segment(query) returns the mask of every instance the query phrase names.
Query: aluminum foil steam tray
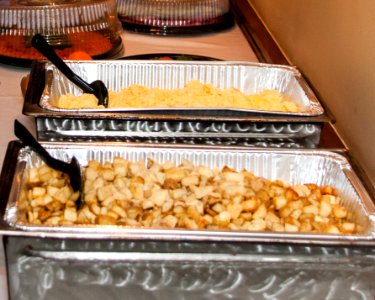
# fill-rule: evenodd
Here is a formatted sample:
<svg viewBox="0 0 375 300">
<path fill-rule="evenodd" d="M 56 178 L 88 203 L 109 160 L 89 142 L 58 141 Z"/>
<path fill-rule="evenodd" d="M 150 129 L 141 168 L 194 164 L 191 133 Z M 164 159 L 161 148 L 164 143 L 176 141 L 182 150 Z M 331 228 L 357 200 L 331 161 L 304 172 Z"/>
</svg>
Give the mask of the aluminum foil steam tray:
<svg viewBox="0 0 375 300">
<path fill-rule="evenodd" d="M 320 186 L 325 185 L 330 185 L 338 189 L 344 206 L 350 211 L 353 221 L 357 222 L 363 230 L 359 233 L 348 235 L 293 233 L 241 231 L 167 229 L 130 228 L 123 226 L 102 226 L 96 225 L 60 226 L 30 225 L 21 220 L 19 213 L 18 202 L 23 183 L 26 168 L 42 163 L 38 156 L 28 148 L 21 147 L 19 142 L 10 142 L 8 149 L 7 156 L 3 166 L 1 181 L 1 213 L 2 233 L 6 235 L 15 235 L 35 237 L 94 239 L 131 239 L 152 240 L 191 241 L 250 242 L 333 245 L 374 245 L 375 239 L 375 207 L 370 196 L 353 170 L 349 162 L 343 154 L 328 151 L 316 150 L 259 149 L 242 147 L 231 147 L 183 146 L 113 143 L 43 143 L 47 150 L 55 157 L 68 161 L 74 155 L 84 167 L 90 159 L 94 159 L 101 162 L 110 161 L 117 155 L 133 161 L 143 160 L 149 158 L 161 163 L 169 161 L 179 164 L 183 159 L 187 159 L 194 164 L 220 168 L 226 166 L 239 170 L 246 169 L 258 176 L 273 180 L 279 179 L 293 184 L 304 183 L 314 183 Z"/>
<path fill-rule="evenodd" d="M 56 99 L 63 94 L 81 95 L 82 91 L 72 84 L 52 65 L 46 62 L 36 62 L 31 71 L 23 109 L 23 114 L 36 117 L 38 139 L 48 141 L 118 141 L 180 143 L 253 146 L 318 147 L 322 125 L 331 119 L 297 69 L 293 67 L 244 62 L 192 61 L 129 61 L 67 61 L 74 71 L 89 82 L 99 79 L 103 80 L 109 90 L 118 91 L 133 84 L 166 89 L 178 88 L 195 79 L 222 88 L 234 87 L 247 94 L 255 93 L 268 89 L 275 89 L 287 95 L 303 109 L 298 113 L 286 113 L 229 108 L 144 108 L 140 107 L 119 109 L 62 109 L 56 107 Z"/>
<path fill-rule="evenodd" d="M 291 182 L 308 181 L 320 184 L 331 184 L 340 189 L 346 206 L 355 212 L 355 219 L 362 224 L 364 231 L 357 235 L 276 234 L 269 232 L 239 232 L 135 229 L 115 227 L 64 227 L 48 228 L 19 225 L 16 217 L 17 209 L 17 194 L 22 183 L 25 166 L 39 165 L 40 159 L 17 141 L 9 144 L 0 180 L 0 233 L 4 235 L 9 299 L 64 299 L 68 296 L 75 299 L 103 299 L 103 295 L 115 299 L 122 299 L 125 294 L 132 298 L 157 299 L 226 299 L 230 298 L 243 299 L 251 297 L 255 299 L 304 299 L 308 300 L 333 298 L 360 299 L 372 300 L 374 293 L 373 279 L 375 274 L 374 219 L 374 205 L 345 157 L 341 154 L 319 150 L 258 149 L 239 147 L 176 146 L 162 145 L 111 143 L 104 144 L 86 143 L 43 143 L 50 153 L 59 158 L 69 160 L 74 154 L 83 165 L 90 159 L 111 160 L 115 154 L 134 160 L 150 157 L 163 161 L 167 159 L 178 161 L 186 157 L 194 162 L 214 166 L 228 165 L 237 168 L 247 168 L 257 173 L 272 178 L 281 178 Z"/>
</svg>

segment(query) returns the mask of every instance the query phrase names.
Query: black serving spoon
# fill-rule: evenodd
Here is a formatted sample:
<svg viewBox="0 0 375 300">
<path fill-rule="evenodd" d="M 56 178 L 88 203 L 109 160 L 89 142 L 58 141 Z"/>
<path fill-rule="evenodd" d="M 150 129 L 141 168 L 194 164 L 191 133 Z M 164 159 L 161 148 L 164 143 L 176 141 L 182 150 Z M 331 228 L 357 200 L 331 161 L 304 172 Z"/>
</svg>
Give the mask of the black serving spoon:
<svg viewBox="0 0 375 300">
<path fill-rule="evenodd" d="M 14 132 L 17 137 L 27 146 L 28 146 L 39 155 L 42 160 L 50 167 L 56 170 L 66 173 L 70 178 L 70 183 L 74 191 L 79 191 L 80 195 L 76 203 L 78 209 L 83 205 L 82 197 L 82 186 L 83 182 L 82 177 L 81 167 L 77 159 L 73 156 L 70 163 L 65 162 L 57 159 L 51 156 L 46 150 L 34 137 L 27 129 L 24 125 L 23 125 L 17 120 L 15 120 L 14 125 Z"/>
<path fill-rule="evenodd" d="M 85 81 L 71 70 L 65 62 L 57 55 L 52 46 L 50 46 L 44 37 L 39 34 L 33 36 L 31 43 L 33 47 L 37 50 L 55 65 L 68 79 L 80 88 L 86 93 L 92 94 L 96 96 L 98 100 L 98 104 L 108 108 L 108 91 L 105 85 L 102 81 L 98 80 L 89 83 Z"/>
</svg>

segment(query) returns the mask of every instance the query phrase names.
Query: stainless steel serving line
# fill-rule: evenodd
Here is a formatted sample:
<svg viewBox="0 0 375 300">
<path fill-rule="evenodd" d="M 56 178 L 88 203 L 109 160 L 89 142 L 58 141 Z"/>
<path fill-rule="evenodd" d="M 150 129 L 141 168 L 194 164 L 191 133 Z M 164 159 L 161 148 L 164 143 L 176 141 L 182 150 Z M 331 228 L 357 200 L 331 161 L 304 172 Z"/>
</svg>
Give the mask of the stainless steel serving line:
<svg viewBox="0 0 375 300">
<path fill-rule="evenodd" d="M 31 72 L 28 68 L 0 65 L 0 103 L 1 107 L 0 160 L 2 167 L 0 194 L 0 233 L 4 239 L 0 247 L 0 299 L 87 299 L 301 299 L 374 299 L 375 256 L 374 238 L 375 214 L 373 198 L 353 167 L 344 144 L 332 132 L 330 113 L 314 99 L 315 114 L 293 116 L 252 114 L 241 112 L 216 111 L 170 112 L 103 112 L 82 111 L 78 117 L 68 111 L 54 108 L 48 97 L 54 94 L 44 90 L 44 103 L 37 97 L 23 97 L 20 85 Z M 247 168 L 262 176 L 294 182 L 305 181 L 336 186 L 342 194 L 343 202 L 353 213 L 352 219 L 361 226 L 362 232 L 347 235 L 240 231 L 130 228 L 122 226 L 46 226 L 30 225 L 21 218 L 18 204 L 25 168 L 40 164 L 40 160 L 30 149 L 23 147 L 13 134 L 14 119 L 18 119 L 37 135 L 52 155 L 67 160 L 75 154 L 83 165 L 91 158 L 100 161 L 113 158 L 115 154 L 136 159 L 150 158 L 163 160 L 173 158 L 177 162 L 184 158 L 200 163 L 220 167 Z M 155 36 L 122 31 L 121 38 L 124 44 L 122 57 L 154 53 L 199 55 L 214 58 L 208 64 L 226 64 L 222 60 L 257 65 L 263 57 L 246 30 L 242 32 L 238 24 L 223 31 L 193 36 Z M 39 63 L 36 77 L 27 79 L 37 86 L 44 73 L 44 63 Z"/>
</svg>

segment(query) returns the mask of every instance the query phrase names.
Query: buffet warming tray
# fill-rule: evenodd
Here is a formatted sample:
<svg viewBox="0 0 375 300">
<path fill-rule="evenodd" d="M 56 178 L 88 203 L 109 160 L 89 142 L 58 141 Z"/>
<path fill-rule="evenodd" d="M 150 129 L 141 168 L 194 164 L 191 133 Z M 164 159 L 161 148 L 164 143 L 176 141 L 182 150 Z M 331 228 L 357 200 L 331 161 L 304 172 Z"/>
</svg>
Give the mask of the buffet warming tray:
<svg viewBox="0 0 375 300">
<path fill-rule="evenodd" d="M 344 205 L 353 212 L 353 219 L 361 225 L 363 232 L 350 235 L 204 230 L 132 228 L 121 226 L 80 225 L 74 226 L 51 226 L 29 225 L 17 221 L 17 206 L 25 168 L 32 166 L 38 166 L 41 162 L 37 155 L 17 141 L 9 143 L 1 175 L 0 201 L 1 231 L 4 237 L 8 274 L 10 299 L 64 299 L 68 296 L 77 299 L 102 299 L 104 294 L 112 299 L 147 299 L 210 299 L 244 298 L 257 299 L 268 297 L 275 299 L 320 299 L 338 296 L 353 299 L 372 299 L 374 292 L 373 279 L 375 275 L 375 209 L 371 197 L 362 185 L 344 153 L 309 149 L 272 149 L 239 147 L 155 145 L 134 143 L 63 143 L 43 142 L 46 149 L 55 157 L 68 161 L 74 155 L 83 167 L 91 158 L 103 162 L 119 156 L 135 161 L 148 158 L 161 162 L 170 161 L 177 163 L 186 158 L 193 163 L 214 167 L 228 166 L 238 170 L 245 168 L 259 176 L 263 176 L 272 180 L 281 179 L 293 184 L 310 182 L 320 185 L 328 184 L 338 189 Z"/>
<path fill-rule="evenodd" d="M 170 89 L 182 87 L 191 80 L 198 80 L 222 88 L 234 87 L 247 94 L 255 93 L 268 89 L 274 89 L 286 95 L 303 108 L 301 113 L 286 113 L 238 109 L 180 108 L 150 108 L 104 109 L 62 109 L 55 106 L 56 99 L 61 95 L 68 94 L 79 95 L 83 92 L 69 82 L 51 63 L 38 61 L 34 64 L 31 71 L 23 109 L 23 114 L 35 117 L 38 139 L 45 141 L 102 141 L 107 140 L 116 141 L 191 144 L 226 145 L 273 147 L 316 148 L 319 143 L 321 130 L 324 123 L 330 121 L 330 117 L 295 67 L 244 62 L 218 61 L 166 61 L 121 60 L 117 61 L 67 61 L 74 71 L 89 82 L 100 79 L 106 84 L 109 90 L 118 91 L 133 84 Z"/>
<path fill-rule="evenodd" d="M 58 237 L 59 235 L 76 237 L 81 234 L 96 237 L 124 238 L 124 230 L 129 236 L 147 237 L 195 240 L 199 239 L 218 240 L 223 241 L 227 240 L 250 241 L 260 240 L 264 241 L 298 243 L 310 243 L 314 241 L 320 243 L 343 244 L 347 243 L 372 244 L 375 230 L 374 225 L 375 207 L 369 195 L 346 158 L 341 154 L 324 150 L 253 149 L 238 147 L 183 146 L 118 143 L 59 143 L 47 142 L 43 144 L 53 156 L 68 162 L 74 155 L 82 166 L 86 166 L 89 160 L 95 160 L 100 162 L 113 161 L 114 157 L 119 156 L 132 161 L 140 161 L 151 159 L 159 163 L 172 162 L 178 166 L 184 159 L 195 165 L 202 165 L 212 168 L 221 168 L 225 166 L 240 171 L 245 169 L 253 173 L 257 176 L 273 180 L 281 180 L 292 185 L 307 183 L 312 183 L 321 186 L 329 185 L 340 191 L 341 204 L 348 208 L 353 214 L 352 219 L 361 226 L 362 230 L 360 234 L 347 235 L 293 234 L 270 232 L 223 231 L 215 232 L 204 230 L 193 231 L 189 230 L 165 230 L 125 229 L 121 226 L 116 227 L 80 226 L 32 226 L 19 221 L 18 206 L 26 168 L 41 165 L 41 160 L 37 154 L 28 148 L 22 148 L 15 142 L 10 144 L 7 155 L 12 157 L 5 160 L 3 171 L 3 189 L 8 189 L 10 193 L 8 200 L 6 193 L 2 193 L 6 207 L 3 221 L 10 230 L 16 235 L 18 231 L 23 235 L 35 236 L 42 231 L 44 236 L 48 235 Z M 14 174 L 10 173 L 13 168 Z M 9 187 L 4 187 L 8 183 Z"/>
</svg>

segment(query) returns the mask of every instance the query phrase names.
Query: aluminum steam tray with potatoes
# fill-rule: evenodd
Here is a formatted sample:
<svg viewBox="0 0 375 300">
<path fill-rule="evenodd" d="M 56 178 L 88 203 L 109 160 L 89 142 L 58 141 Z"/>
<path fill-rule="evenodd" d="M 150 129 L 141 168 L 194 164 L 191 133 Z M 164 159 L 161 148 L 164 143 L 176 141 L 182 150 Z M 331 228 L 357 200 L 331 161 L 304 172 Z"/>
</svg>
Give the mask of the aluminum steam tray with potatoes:
<svg viewBox="0 0 375 300">
<path fill-rule="evenodd" d="M 370 196 L 343 154 L 320 150 L 259 149 L 197 146 L 182 146 L 112 143 L 42 143 L 52 156 L 67 161 L 74 156 L 79 162 L 83 171 L 84 184 L 81 193 L 72 191 L 66 176 L 44 165 L 35 153 L 18 142 L 10 142 L 2 173 L 3 219 L 2 231 L 8 235 L 18 235 L 64 237 L 168 239 L 175 240 L 257 241 L 276 242 L 365 245 L 374 243 L 374 225 L 375 208 Z M 77 206 L 77 200 L 80 195 L 83 202 Z"/>
<path fill-rule="evenodd" d="M 97 99 L 92 94 L 85 94 L 48 62 L 39 62 L 34 65 L 31 71 L 23 110 L 24 114 L 36 117 L 38 134 L 41 140 L 78 140 L 82 139 L 103 140 L 121 140 L 129 138 L 194 138 L 196 143 L 199 138 L 220 137 L 227 138 L 228 134 L 233 137 L 258 141 L 263 140 L 273 142 L 280 140 L 293 141 L 311 137 L 313 146 L 317 144 L 322 124 L 331 119 L 299 72 L 295 67 L 244 62 L 202 61 L 174 61 L 120 60 L 116 61 L 68 61 L 69 66 L 88 83 L 99 79 L 105 83 L 109 92 L 108 107 L 98 105 Z M 216 126 L 224 122 L 226 126 Z"/>
</svg>

